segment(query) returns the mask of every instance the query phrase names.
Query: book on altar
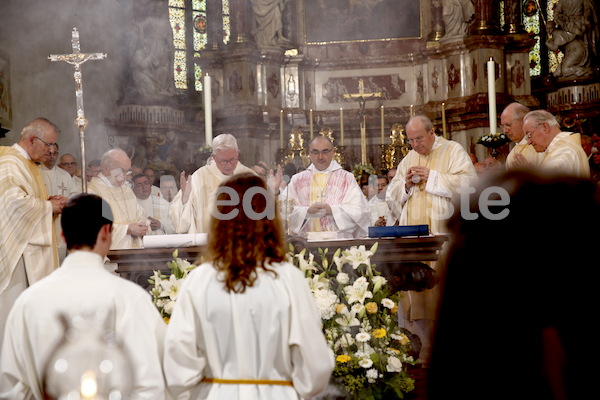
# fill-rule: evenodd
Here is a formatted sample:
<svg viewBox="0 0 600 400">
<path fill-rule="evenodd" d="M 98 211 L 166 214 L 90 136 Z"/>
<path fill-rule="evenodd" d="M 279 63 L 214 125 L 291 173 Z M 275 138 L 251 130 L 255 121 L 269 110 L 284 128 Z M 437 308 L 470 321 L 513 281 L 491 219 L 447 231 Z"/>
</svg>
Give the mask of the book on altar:
<svg viewBox="0 0 600 400">
<path fill-rule="evenodd" d="M 369 237 L 391 237 L 414 236 L 425 236 L 429 235 L 429 225 L 407 225 L 405 226 L 396 226 L 374 227 L 369 227 L 368 229 Z"/>
<path fill-rule="evenodd" d="M 207 233 L 197 233 L 195 234 L 180 234 L 158 235 L 147 235 L 143 237 L 143 248 L 160 248 L 183 247 L 187 247 L 202 246 L 207 244 Z"/>
</svg>

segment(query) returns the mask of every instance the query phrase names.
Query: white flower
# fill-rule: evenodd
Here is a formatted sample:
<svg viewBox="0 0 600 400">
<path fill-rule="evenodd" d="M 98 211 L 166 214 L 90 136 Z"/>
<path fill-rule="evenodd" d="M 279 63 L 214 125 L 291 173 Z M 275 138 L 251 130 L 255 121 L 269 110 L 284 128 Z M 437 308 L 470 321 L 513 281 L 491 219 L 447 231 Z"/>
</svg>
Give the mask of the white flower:
<svg viewBox="0 0 600 400">
<path fill-rule="evenodd" d="M 365 332 L 359 332 L 355 337 L 356 341 L 359 342 L 364 343 L 370 340 L 371 336 L 369 333 Z"/>
<path fill-rule="evenodd" d="M 389 357 L 388 358 L 387 367 L 386 367 L 388 372 L 401 372 L 402 370 L 402 363 L 397 357 L 391 356 Z"/>
<path fill-rule="evenodd" d="M 366 375 L 367 378 L 369 383 L 375 383 L 375 382 L 379 375 L 377 369 L 373 368 L 367 370 Z"/>
<path fill-rule="evenodd" d="M 361 323 L 360 322 L 356 317 L 356 312 L 354 311 L 349 311 L 346 306 L 339 312 L 342 316 L 335 319 L 336 323 L 337 323 L 341 326 L 346 327 L 357 326 Z"/>
<path fill-rule="evenodd" d="M 328 289 L 318 289 L 313 292 L 313 296 L 317 304 L 321 318 L 327 320 L 334 316 L 336 312 L 336 304 L 338 300 L 337 295 L 332 291 Z"/>
<path fill-rule="evenodd" d="M 337 274 L 336 279 L 340 284 L 344 284 L 344 285 L 349 283 L 349 277 L 347 273 L 346 273 L 341 272 Z"/>
<path fill-rule="evenodd" d="M 161 281 L 161 286 L 162 290 L 159 297 L 168 297 L 172 300 L 176 300 L 182 281 L 177 279 L 173 273 L 168 280 Z"/>
<path fill-rule="evenodd" d="M 381 300 L 381 304 L 385 307 L 389 309 L 391 309 L 395 307 L 395 302 L 388 298 L 385 298 Z"/>
<path fill-rule="evenodd" d="M 373 285 L 374 283 L 373 293 L 376 293 L 381 287 L 387 283 L 387 279 L 385 277 L 381 276 L 374 276 L 372 279 Z"/>
<path fill-rule="evenodd" d="M 348 300 L 348 304 L 352 304 L 356 302 L 363 304 L 366 298 L 373 298 L 372 292 L 367 290 L 369 285 L 369 283 L 366 278 L 362 276 L 355 280 L 352 286 L 343 287 Z"/>
<path fill-rule="evenodd" d="M 320 275 L 316 275 L 311 278 L 306 278 L 306 279 L 308 283 L 309 287 L 313 292 L 317 290 L 326 289 L 329 287 L 329 281 L 325 278 Z"/>
<path fill-rule="evenodd" d="M 369 358 L 363 358 L 359 360 L 358 364 L 363 368 L 368 369 L 366 368 L 371 368 L 373 365 L 373 361 Z"/>
<path fill-rule="evenodd" d="M 315 271 L 318 269 L 313 265 L 314 256 L 310 251 L 308 257 L 308 261 L 304 259 L 304 250 L 294 256 L 297 257 L 297 258 L 299 262 L 299 266 L 300 270 L 304 273 L 308 270 Z"/>
<path fill-rule="evenodd" d="M 353 246 L 348 250 L 343 252 L 345 257 L 345 261 L 351 264 L 354 269 L 357 269 L 362 263 L 370 267 L 370 257 L 374 254 L 370 251 L 367 251 L 364 245 L 358 246 Z"/>
<path fill-rule="evenodd" d="M 365 307 L 364 305 L 359 303 L 356 303 L 352 305 L 351 310 L 358 314 L 365 309 Z"/>
<path fill-rule="evenodd" d="M 351 346 L 355 343 L 355 341 L 351 334 L 347 333 L 345 333 L 339 337 L 335 344 L 335 350 L 337 350 L 340 348 L 347 348 Z"/>
<path fill-rule="evenodd" d="M 163 310 L 170 315 L 172 314 L 174 308 L 176 303 L 174 300 L 171 300 L 165 303 Z"/>
</svg>

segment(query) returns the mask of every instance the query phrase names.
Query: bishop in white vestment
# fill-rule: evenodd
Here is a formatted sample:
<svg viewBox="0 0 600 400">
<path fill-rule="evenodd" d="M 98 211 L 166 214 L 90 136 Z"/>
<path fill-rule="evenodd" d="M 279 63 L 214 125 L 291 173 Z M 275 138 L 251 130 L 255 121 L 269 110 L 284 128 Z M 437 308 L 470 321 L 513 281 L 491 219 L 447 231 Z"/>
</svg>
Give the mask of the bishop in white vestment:
<svg viewBox="0 0 600 400">
<path fill-rule="evenodd" d="M 353 174 L 343 169 L 333 158 L 335 153 L 333 145 L 329 139 L 323 136 L 318 136 L 309 144 L 309 152 L 312 163 L 305 171 L 295 174 L 282 195 L 293 202 L 293 209 L 289 217 L 289 229 L 293 235 L 307 235 L 307 232 L 319 232 L 332 231 L 337 232 L 337 238 L 354 238 L 367 236 L 370 223 L 370 211 L 368 203 Z"/>
<path fill-rule="evenodd" d="M 527 141 L 523 129 L 523 117 L 529 112 L 529 108 L 517 102 L 508 105 L 503 111 L 501 115 L 501 127 L 503 131 L 512 142 L 516 143 L 510 151 L 506 159 L 506 170 L 521 168 L 519 161 L 514 159 L 517 154 L 521 154 L 532 166 L 538 166 L 542 158 Z"/>
</svg>

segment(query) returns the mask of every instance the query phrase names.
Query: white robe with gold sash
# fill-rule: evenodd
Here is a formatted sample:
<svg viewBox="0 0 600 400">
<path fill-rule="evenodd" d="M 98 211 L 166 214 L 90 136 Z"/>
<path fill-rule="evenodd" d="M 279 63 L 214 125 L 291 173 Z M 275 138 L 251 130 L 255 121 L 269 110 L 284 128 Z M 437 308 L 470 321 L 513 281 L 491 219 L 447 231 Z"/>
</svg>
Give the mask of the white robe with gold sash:
<svg viewBox="0 0 600 400">
<path fill-rule="evenodd" d="M 535 168 L 540 164 L 542 158 L 541 154 L 537 152 L 533 146 L 529 145 L 526 138 L 524 136 L 521 141 L 512 148 L 507 157 L 506 162 L 506 169 L 509 170 L 516 168 L 514 164 L 515 155 L 519 154 L 523 155 L 528 162 Z"/>
<path fill-rule="evenodd" d="M 216 191 L 220 184 L 233 175 L 244 173 L 254 173 L 254 171 L 240 163 L 238 163 L 232 175 L 224 175 L 218 168 L 214 161 L 198 169 L 191 175 L 190 183 L 192 186 L 189 198 L 185 205 L 182 202 L 182 191 L 180 190 L 170 204 L 170 217 L 175 229 L 176 233 L 204 233 L 208 232 L 210 218 L 212 209 L 214 208 L 216 197 Z"/>
<path fill-rule="evenodd" d="M 561 132 L 554 137 L 546 150 L 542 153 L 543 157 L 540 164 L 540 168 L 543 172 L 570 175 L 585 178 L 590 178 L 590 170 L 587 157 L 581 145 L 580 133 Z"/>
</svg>

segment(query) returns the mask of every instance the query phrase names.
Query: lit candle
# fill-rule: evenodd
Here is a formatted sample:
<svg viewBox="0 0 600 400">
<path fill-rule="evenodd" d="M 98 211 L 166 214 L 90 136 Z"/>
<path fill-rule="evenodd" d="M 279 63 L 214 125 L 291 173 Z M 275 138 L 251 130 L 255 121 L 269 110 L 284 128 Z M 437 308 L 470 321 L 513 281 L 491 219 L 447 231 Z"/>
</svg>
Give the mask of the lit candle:
<svg viewBox="0 0 600 400">
<path fill-rule="evenodd" d="M 204 77 L 204 89 L 203 87 L 204 95 L 205 123 L 205 141 L 207 146 L 210 146 L 212 143 L 212 115 L 211 92 L 211 78 L 207 73 Z"/>
<path fill-rule="evenodd" d="M 411 103 L 410 107 L 410 111 L 409 115 L 411 119 L 414 115 L 414 107 Z"/>
<path fill-rule="evenodd" d="M 310 138 L 312 141 L 313 137 L 313 111 L 311 108 L 309 111 L 309 117 L 310 123 L 309 121 L 310 127 Z"/>
<path fill-rule="evenodd" d="M 382 104 L 381 109 L 381 144 L 384 144 L 385 139 L 384 138 L 384 107 Z"/>
<path fill-rule="evenodd" d="M 495 134 L 497 129 L 496 102 L 495 79 L 495 63 L 492 57 L 490 57 L 487 63 L 488 79 L 488 94 L 489 110 L 490 132 L 491 134 Z"/>
<path fill-rule="evenodd" d="M 341 146 L 344 146 L 344 127 L 343 112 L 343 108 L 340 108 L 340 142 Z"/>
<path fill-rule="evenodd" d="M 442 102 L 442 123 L 443 133 L 443 137 L 447 139 L 449 138 L 447 132 L 446 120 L 445 111 L 445 104 L 446 103 Z"/>
<path fill-rule="evenodd" d="M 280 110 L 280 148 L 284 148 L 283 129 L 283 110 Z"/>
</svg>

